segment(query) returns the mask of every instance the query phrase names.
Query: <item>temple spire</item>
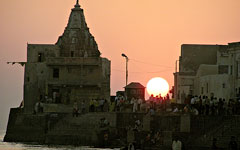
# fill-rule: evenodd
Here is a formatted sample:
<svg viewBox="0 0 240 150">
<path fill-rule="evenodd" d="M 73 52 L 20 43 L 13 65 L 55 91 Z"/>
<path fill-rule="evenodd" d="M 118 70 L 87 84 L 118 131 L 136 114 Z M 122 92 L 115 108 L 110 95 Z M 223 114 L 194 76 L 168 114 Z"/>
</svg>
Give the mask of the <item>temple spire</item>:
<svg viewBox="0 0 240 150">
<path fill-rule="evenodd" d="M 79 0 L 77 0 L 76 3 L 75 7 L 80 7 L 79 2 Z"/>
</svg>

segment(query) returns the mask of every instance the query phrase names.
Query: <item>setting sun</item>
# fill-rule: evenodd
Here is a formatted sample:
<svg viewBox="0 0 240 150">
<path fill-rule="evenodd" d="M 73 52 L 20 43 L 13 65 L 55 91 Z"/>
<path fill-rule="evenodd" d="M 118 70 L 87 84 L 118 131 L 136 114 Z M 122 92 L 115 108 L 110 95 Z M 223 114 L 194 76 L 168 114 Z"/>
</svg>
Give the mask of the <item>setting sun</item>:
<svg viewBox="0 0 240 150">
<path fill-rule="evenodd" d="M 147 91 L 150 95 L 154 94 L 152 95 L 156 96 L 160 94 L 162 95 L 160 96 L 166 96 L 169 90 L 169 86 L 168 82 L 164 79 L 159 77 L 155 77 L 148 81 L 147 86 Z"/>
</svg>

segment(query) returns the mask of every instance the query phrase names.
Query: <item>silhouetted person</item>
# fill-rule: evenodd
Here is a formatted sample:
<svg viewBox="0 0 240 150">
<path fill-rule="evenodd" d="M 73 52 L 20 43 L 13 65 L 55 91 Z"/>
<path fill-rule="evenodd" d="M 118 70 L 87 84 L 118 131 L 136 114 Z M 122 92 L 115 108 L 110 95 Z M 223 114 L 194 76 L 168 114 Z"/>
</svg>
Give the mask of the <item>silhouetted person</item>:
<svg viewBox="0 0 240 150">
<path fill-rule="evenodd" d="M 182 143 L 178 137 L 176 137 L 173 139 L 172 146 L 172 150 L 181 150 L 182 148 Z"/>
<path fill-rule="evenodd" d="M 73 117 L 75 116 L 78 117 L 78 113 L 79 109 L 78 108 L 78 104 L 76 100 L 75 100 L 73 104 L 73 115 L 72 113 Z"/>
<path fill-rule="evenodd" d="M 210 101 L 208 97 L 206 96 L 205 104 L 206 114 L 207 115 L 209 115 Z"/>
</svg>

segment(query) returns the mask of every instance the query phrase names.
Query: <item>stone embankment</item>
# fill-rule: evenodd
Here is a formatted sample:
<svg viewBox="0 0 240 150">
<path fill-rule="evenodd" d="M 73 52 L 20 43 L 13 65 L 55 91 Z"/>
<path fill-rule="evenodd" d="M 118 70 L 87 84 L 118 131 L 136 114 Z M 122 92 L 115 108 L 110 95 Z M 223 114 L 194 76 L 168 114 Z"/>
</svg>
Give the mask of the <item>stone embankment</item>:
<svg viewBox="0 0 240 150">
<path fill-rule="evenodd" d="M 240 137 L 240 116 L 201 116 L 179 115 L 156 115 L 152 116 L 141 113 L 126 113 L 116 112 L 112 113 L 104 112 L 95 112 L 82 114 L 77 117 L 73 117 L 71 113 L 52 113 L 30 114 L 26 114 L 21 111 L 21 109 L 16 108 L 12 108 L 10 112 L 7 130 L 4 141 L 11 142 L 33 142 L 43 144 L 70 145 L 97 146 L 95 147 L 121 147 L 125 145 L 129 142 L 128 139 L 132 139 L 140 145 L 139 147 L 146 145 L 145 142 L 147 136 L 154 132 L 159 132 L 160 136 L 159 141 L 153 147 L 150 143 L 151 149 L 158 147 L 165 147 L 169 148 L 171 145 L 173 137 L 180 137 L 185 146 L 195 147 L 193 149 L 207 149 L 211 146 L 213 138 L 217 138 L 218 144 L 220 148 L 226 148 L 231 136 Z M 129 128 L 135 128 L 136 119 L 140 121 L 141 125 L 138 130 L 134 130 L 133 138 L 128 138 L 129 132 Z M 110 124 L 107 126 L 101 126 L 101 122 L 104 118 Z M 237 138 L 239 146 L 240 144 Z"/>
</svg>

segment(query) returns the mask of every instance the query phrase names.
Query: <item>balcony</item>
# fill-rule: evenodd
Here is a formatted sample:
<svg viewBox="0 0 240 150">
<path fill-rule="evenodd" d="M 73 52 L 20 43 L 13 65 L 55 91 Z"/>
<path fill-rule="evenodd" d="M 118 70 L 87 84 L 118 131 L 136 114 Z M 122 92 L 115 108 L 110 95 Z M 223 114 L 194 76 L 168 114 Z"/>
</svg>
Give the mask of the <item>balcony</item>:
<svg viewBox="0 0 240 150">
<path fill-rule="evenodd" d="M 60 66 L 58 65 L 76 65 L 93 66 L 100 66 L 101 64 L 101 58 L 89 57 L 86 58 L 82 57 L 49 57 L 46 59 L 47 65 L 52 65 L 52 66 L 56 65 Z"/>
</svg>

